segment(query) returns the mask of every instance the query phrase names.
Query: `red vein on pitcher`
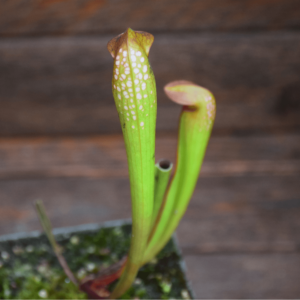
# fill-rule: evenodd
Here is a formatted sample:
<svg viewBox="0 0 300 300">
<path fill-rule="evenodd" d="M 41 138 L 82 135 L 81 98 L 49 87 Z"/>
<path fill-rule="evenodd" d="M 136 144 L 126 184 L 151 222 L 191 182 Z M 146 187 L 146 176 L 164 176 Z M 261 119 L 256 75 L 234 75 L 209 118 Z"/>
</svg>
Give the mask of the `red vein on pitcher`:
<svg viewBox="0 0 300 300">
<path fill-rule="evenodd" d="M 215 100 L 211 92 L 191 82 L 185 81 L 174 81 L 165 86 L 165 91 L 168 97 L 173 101 L 183 106 L 179 124 L 179 133 L 177 151 L 177 160 L 175 173 L 170 185 L 166 193 L 157 218 L 151 232 L 143 263 L 145 263 L 152 259 L 165 245 L 171 237 L 179 222 L 185 212 L 196 185 L 199 174 L 214 121 L 216 108 Z"/>
</svg>

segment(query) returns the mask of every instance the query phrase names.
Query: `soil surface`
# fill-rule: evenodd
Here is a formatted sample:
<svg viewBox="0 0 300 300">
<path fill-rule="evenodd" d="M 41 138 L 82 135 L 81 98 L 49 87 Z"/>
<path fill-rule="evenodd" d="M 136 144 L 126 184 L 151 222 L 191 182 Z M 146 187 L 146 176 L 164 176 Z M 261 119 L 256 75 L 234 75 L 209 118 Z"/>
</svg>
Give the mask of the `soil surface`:
<svg viewBox="0 0 300 300">
<path fill-rule="evenodd" d="M 45 235 L 0 242 L 0 299 L 87 299 L 87 295 L 79 290 L 65 275 L 56 258 Z M 129 251 L 131 226 L 124 225 L 119 227 L 112 227 L 56 235 L 56 240 L 63 248 L 63 254 L 67 261 L 70 268 L 78 280 L 82 280 L 88 275 L 94 274 L 120 260 Z M 141 268 L 133 285 L 121 298 L 125 299 L 132 298 L 139 299 L 189 299 L 190 295 L 186 280 L 181 265 L 181 257 L 173 240 L 172 239 L 155 259 Z M 107 288 L 112 289 L 115 283 Z"/>
</svg>

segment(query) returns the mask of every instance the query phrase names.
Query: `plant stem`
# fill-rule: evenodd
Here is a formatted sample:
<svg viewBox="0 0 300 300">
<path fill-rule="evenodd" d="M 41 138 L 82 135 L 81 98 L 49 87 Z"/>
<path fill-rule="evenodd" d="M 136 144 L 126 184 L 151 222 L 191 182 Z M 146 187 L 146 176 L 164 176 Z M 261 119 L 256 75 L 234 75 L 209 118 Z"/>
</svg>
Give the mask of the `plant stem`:
<svg viewBox="0 0 300 300">
<path fill-rule="evenodd" d="M 59 262 L 65 273 L 72 282 L 78 287 L 78 283 L 75 277 L 69 267 L 64 257 L 63 257 L 61 248 L 57 243 L 52 232 L 52 227 L 49 218 L 48 218 L 42 201 L 39 200 L 35 202 L 35 207 L 40 220 L 42 226 L 44 230 L 52 248 Z"/>
<path fill-rule="evenodd" d="M 169 161 L 164 159 L 155 164 L 155 184 L 154 199 L 154 203 L 152 219 L 152 229 L 154 225 L 157 217 L 161 208 L 165 194 L 169 181 L 169 180 L 173 166 L 173 164 Z"/>
</svg>

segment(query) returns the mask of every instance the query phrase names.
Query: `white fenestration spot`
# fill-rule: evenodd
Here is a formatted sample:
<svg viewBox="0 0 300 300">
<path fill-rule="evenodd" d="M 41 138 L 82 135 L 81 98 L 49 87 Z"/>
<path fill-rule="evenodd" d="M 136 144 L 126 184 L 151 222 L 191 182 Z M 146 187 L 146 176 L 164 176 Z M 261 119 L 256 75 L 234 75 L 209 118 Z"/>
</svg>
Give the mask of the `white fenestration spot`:
<svg viewBox="0 0 300 300">
<path fill-rule="evenodd" d="M 120 58 L 119 54 L 118 56 L 117 54 L 116 60 L 119 60 Z"/>
<path fill-rule="evenodd" d="M 146 83 L 144 81 L 142 84 L 142 90 L 145 90 L 146 88 Z"/>
<path fill-rule="evenodd" d="M 131 54 L 134 54 L 135 52 L 132 48 L 131 50 Z"/>
<path fill-rule="evenodd" d="M 119 69 L 116 68 L 115 71 L 116 74 L 119 75 Z"/>
<path fill-rule="evenodd" d="M 130 74 L 130 69 L 129 68 L 125 68 L 125 74 L 128 74 L 126 75 Z"/>
<path fill-rule="evenodd" d="M 121 61 L 116 60 L 118 61 L 115 62 L 118 67 L 120 63 L 120 62 Z"/>
<path fill-rule="evenodd" d="M 126 86 L 125 85 L 124 83 L 121 83 L 122 89 L 124 90 Z"/>
<path fill-rule="evenodd" d="M 122 95 L 118 94 L 118 97 L 121 101 L 121 96 Z"/>
<path fill-rule="evenodd" d="M 136 116 L 133 116 L 133 119 L 136 120 Z"/>
<path fill-rule="evenodd" d="M 139 93 L 136 95 L 137 99 L 142 99 L 142 97 L 140 93 Z"/>
<path fill-rule="evenodd" d="M 123 51 L 123 56 L 126 57 L 127 55 L 127 51 Z"/>
<path fill-rule="evenodd" d="M 124 79 L 126 79 L 126 76 L 127 75 L 123 74 L 120 76 Z M 145 76 L 146 76 L 146 75 L 145 74 Z"/>
<path fill-rule="evenodd" d="M 129 92 L 133 92 L 133 89 L 131 88 L 128 89 Z M 131 83 L 131 82 L 130 81 L 130 83 Z"/>
<path fill-rule="evenodd" d="M 131 119 L 127 118 L 127 122 L 128 121 Z"/>
<path fill-rule="evenodd" d="M 124 56 L 123 61 L 124 62 L 126 62 L 126 58 Z"/>
<path fill-rule="evenodd" d="M 142 122 L 141 121 L 140 126 L 144 126 L 144 122 Z"/>
<path fill-rule="evenodd" d="M 137 51 L 136 54 L 136 56 L 141 56 L 141 52 L 139 51 Z"/>
<path fill-rule="evenodd" d="M 132 82 L 131 81 L 127 81 L 127 83 L 126 83 L 128 87 L 131 87 L 132 86 Z"/>
<path fill-rule="evenodd" d="M 139 73 L 139 69 L 137 68 L 135 68 L 134 71 L 135 74 Z"/>
<path fill-rule="evenodd" d="M 141 57 L 140 60 L 142 62 L 144 62 L 144 57 Z"/>
<path fill-rule="evenodd" d="M 139 73 L 138 75 L 137 73 L 137 78 L 140 79 L 144 78 L 143 77 L 141 73 Z"/>
<path fill-rule="evenodd" d="M 132 63 L 132 67 L 136 67 L 136 63 Z"/>
<path fill-rule="evenodd" d="M 135 127 L 133 124 L 132 126 L 133 130 Z"/>
<path fill-rule="evenodd" d="M 118 85 L 117 89 L 120 93 L 121 90 L 120 87 Z"/>
<path fill-rule="evenodd" d="M 41 289 L 38 293 L 39 297 L 42 298 L 47 298 L 48 296 L 48 294 L 46 290 L 45 289 Z"/>
<path fill-rule="evenodd" d="M 134 63 L 136 60 L 136 56 L 135 55 L 131 55 L 131 59 Z"/>
<path fill-rule="evenodd" d="M 141 68 L 141 64 L 138 64 L 138 68 Z"/>
<path fill-rule="evenodd" d="M 147 98 L 149 96 L 146 94 L 145 93 L 144 98 Z"/>
<path fill-rule="evenodd" d="M 138 86 L 136 89 L 136 92 L 139 92 L 140 90 L 140 88 Z"/>
<path fill-rule="evenodd" d="M 139 108 L 141 111 L 143 108 L 143 106 L 141 104 Z"/>
<path fill-rule="evenodd" d="M 128 107 L 126 106 L 123 107 L 125 108 L 123 109 L 128 110 Z"/>
<path fill-rule="evenodd" d="M 144 76 L 144 80 L 147 80 L 148 78 L 148 74 L 145 74 Z"/>
<path fill-rule="evenodd" d="M 125 98 L 128 99 L 129 97 L 128 93 L 127 95 L 126 93 Z"/>
<path fill-rule="evenodd" d="M 116 75 L 114 75 L 115 80 L 119 79 L 118 78 L 118 76 Z"/>
<path fill-rule="evenodd" d="M 143 68 L 143 72 L 147 72 L 147 65 L 144 65 Z"/>
<path fill-rule="evenodd" d="M 134 115 L 136 113 L 134 111 L 130 111 L 132 112 L 130 113 Z"/>
<path fill-rule="evenodd" d="M 135 84 L 138 84 L 139 82 L 138 78 L 137 80 L 136 78 L 134 81 Z"/>
</svg>

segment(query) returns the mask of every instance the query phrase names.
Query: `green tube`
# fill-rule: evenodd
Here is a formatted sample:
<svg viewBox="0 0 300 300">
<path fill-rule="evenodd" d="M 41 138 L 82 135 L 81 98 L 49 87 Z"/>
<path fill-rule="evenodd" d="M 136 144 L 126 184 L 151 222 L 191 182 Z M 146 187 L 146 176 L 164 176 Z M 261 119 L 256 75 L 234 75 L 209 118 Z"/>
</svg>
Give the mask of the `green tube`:
<svg viewBox="0 0 300 300">
<path fill-rule="evenodd" d="M 163 203 L 164 208 L 157 223 L 146 250 L 143 263 L 150 261 L 165 245 L 169 240 L 185 212 L 192 195 L 195 188 L 206 149 L 215 117 L 215 101 L 213 95 L 207 90 L 188 81 L 177 81 L 169 84 L 165 87 L 165 91 L 171 100 L 184 106 L 180 117 L 178 142 L 177 151 L 177 161 L 175 173 Z"/>
<path fill-rule="evenodd" d="M 119 297 L 130 287 L 134 280 L 142 261 L 149 235 L 152 219 L 154 192 L 155 138 L 156 116 L 157 107 L 155 79 L 148 60 L 149 51 L 154 39 L 151 34 L 143 32 L 136 32 L 128 28 L 127 31 L 113 39 L 108 44 L 108 49 L 114 59 L 113 77 L 112 82 L 113 94 L 123 133 L 127 155 L 131 193 L 132 209 L 132 233 L 131 244 L 127 262 L 122 275 L 115 289 L 112 293 L 110 297 L 115 299 Z"/>
<path fill-rule="evenodd" d="M 163 200 L 169 181 L 173 165 L 170 161 L 164 159 L 155 164 L 155 183 L 154 198 L 154 202 L 152 220 L 152 228 L 154 224 L 160 210 Z"/>
</svg>

